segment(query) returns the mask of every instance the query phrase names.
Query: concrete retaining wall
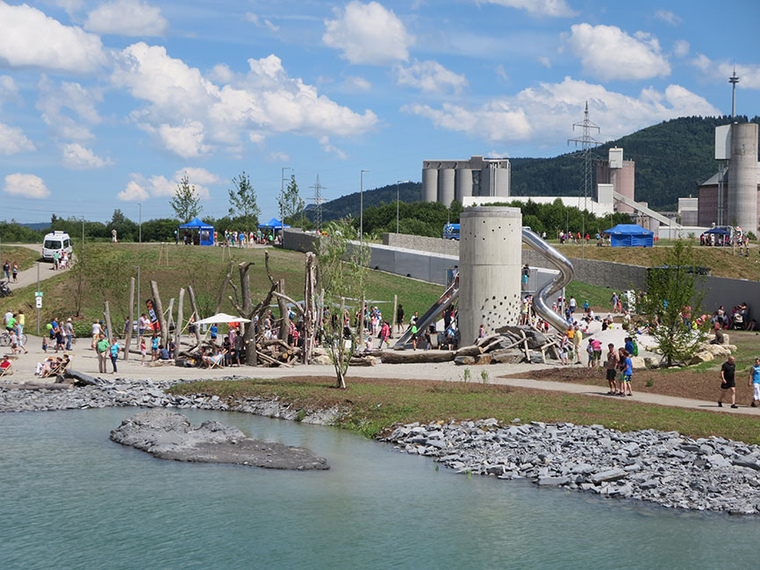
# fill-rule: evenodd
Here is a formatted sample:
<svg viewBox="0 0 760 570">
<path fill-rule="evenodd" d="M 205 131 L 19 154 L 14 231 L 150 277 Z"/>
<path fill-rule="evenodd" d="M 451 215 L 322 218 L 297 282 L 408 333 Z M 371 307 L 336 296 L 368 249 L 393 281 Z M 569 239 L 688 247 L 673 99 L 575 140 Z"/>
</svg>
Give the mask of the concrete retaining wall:
<svg viewBox="0 0 760 570">
<path fill-rule="evenodd" d="M 419 250 L 447 255 L 459 257 L 459 241 L 455 240 L 446 240 L 439 238 L 390 233 L 383 233 L 383 245 L 408 249 Z"/>
</svg>

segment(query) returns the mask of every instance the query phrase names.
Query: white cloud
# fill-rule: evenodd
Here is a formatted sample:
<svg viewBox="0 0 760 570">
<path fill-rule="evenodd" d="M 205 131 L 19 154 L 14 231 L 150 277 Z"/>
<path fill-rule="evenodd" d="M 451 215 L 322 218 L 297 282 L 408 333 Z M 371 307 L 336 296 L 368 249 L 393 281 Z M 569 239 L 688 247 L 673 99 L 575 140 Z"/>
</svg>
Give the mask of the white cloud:
<svg viewBox="0 0 760 570">
<path fill-rule="evenodd" d="M 143 201 L 153 198 L 160 198 L 173 197 L 183 177 L 187 174 L 190 186 L 195 188 L 196 192 L 201 199 L 211 199 L 210 192 L 206 185 L 220 184 L 224 181 L 214 174 L 205 169 L 196 167 L 187 167 L 176 171 L 169 180 L 163 175 L 158 175 L 147 178 L 137 172 L 130 175 L 131 179 L 124 190 L 117 194 L 118 199 L 124 201 Z"/>
<path fill-rule="evenodd" d="M 336 9 L 336 20 L 325 20 L 326 31 L 322 37 L 324 44 L 343 51 L 342 57 L 353 64 L 388 65 L 398 61 L 408 61 L 408 48 L 414 44 L 416 38 L 408 33 L 404 25 L 392 10 L 387 9 L 377 2 L 363 4 L 355 0 L 346 5 L 344 12 Z"/>
<path fill-rule="evenodd" d="M 265 19 L 260 18 L 256 13 L 246 12 L 245 16 L 244 16 L 246 20 L 254 24 L 258 28 L 266 27 L 275 34 L 278 30 L 279 32 L 279 27 L 274 24 L 268 19 L 264 18 Z"/>
<path fill-rule="evenodd" d="M 365 133 L 376 125 L 377 117 L 369 110 L 361 114 L 339 105 L 299 79 L 289 77 L 279 58 L 273 55 L 259 59 L 248 59 L 249 71 L 245 74 L 235 74 L 225 67 L 216 67 L 211 75 L 224 77 L 226 84 L 220 87 L 195 68 L 189 67 L 181 60 L 169 57 L 163 47 L 139 43 L 131 45 L 118 55 L 111 79 L 115 87 L 127 88 L 134 97 L 145 101 L 148 105 L 131 113 L 131 118 L 145 131 L 154 134 L 163 147 L 185 158 L 197 157 L 214 151 L 218 145 L 238 154 L 241 140 L 261 141 L 270 134 L 286 132 L 318 137 L 326 135 L 351 136 Z"/>
<path fill-rule="evenodd" d="M 150 196 L 147 190 L 136 180 L 131 180 L 125 189 L 117 194 L 117 199 L 121 201 L 134 202 L 139 202 L 148 200 Z"/>
<path fill-rule="evenodd" d="M 0 78 L 0 107 L 5 102 L 15 100 L 19 100 L 19 93 L 18 88 L 13 78 L 3 74 Z"/>
<path fill-rule="evenodd" d="M 659 42 L 648 34 L 638 31 L 633 38 L 618 27 L 605 25 L 593 26 L 586 23 L 572 26 L 572 32 L 568 42 L 574 54 L 580 58 L 585 73 L 601 80 L 638 80 L 668 76 L 672 70 L 667 60 L 661 53 Z"/>
<path fill-rule="evenodd" d="M 267 162 L 274 163 L 287 163 L 291 161 L 290 157 L 287 153 L 280 151 L 274 151 L 269 154 L 266 158 Z"/>
<path fill-rule="evenodd" d="M 324 136 L 320 138 L 319 142 L 323 149 L 325 153 L 333 154 L 340 160 L 347 160 L 348 156 L 345 152 L 331 144 L 329 137 Z"/>
<path fill-rule="evenodd" d="M 542 84 L 537 88 L 525 89 L 512 97 L 493 99 L 481 106 L 472 108 L 445 103 L 439 110 L 426 105 L 408 105 L 401 109 L 410 114 L 428 118 L 439 128 L 455 132 L 461 132 L 477 140 L 485 140 L 491 143 L 515 143 L 528 140 L 541 145 L 554 146 L 568 136 L 569 125 L 579 120 L 582 115 L 585 102 L 589 101 L 593 121 L 602 126 L 604 138 L 614 139 L 659 122 L 682 116 L 700 115 L 711 116 L 721 113 L 703 98 L 677 85 L 670 85 L 663 92 L 650 88 L 642 90 L 637 98 L 610 91 L 601 86 L 567 78 L 562 83 Z"/>
<path fill-rule="evenodd" d="M 83 146 L 78 143 L 65 144 L 62 151 L 64 164 L 67 168 L 77 170 L 88 170 L 101 168 L 113 164 L 111 160 L 98 157 L 92 150 Z"/>
<path fill-rule="evenodd" d="M 367 92 L 372 89 L 372 85 L 369 81 L 364 78 L 356 76 L 350 76 L 345 79 L 344 83 L 344 87 L 347 91 L 356 92 Z"/>
<path fill-rule="evenodd" d="M 659 20 L 663 21 L 673 26 L 680 24 L 681 20 L 677 15 L 670 11 L 660 9 L 655 14 L 655 18 Z"/>
<path fill-rule="evenodd" d="M 84 7 L 84 0 L 55 0 L 54 3 L 56 5 L 63 8 L 69 16 L 73 16 Z"/>
<path fill-rule="evenodd" d="M 544 56 L 538 56 L 537 61 L 547 69 L 551 69 L 552 65 L 551 61 L 548 57 Z"/>
<path fill-rule="evenodd" d="M 464 75 L 458 74 L 447 69 L 436 61 L 421 61 L 413 60 L 409 66 L 400 66 L 396 67 L 397 84 L 416 88 L 429 93 L 442 93 L 449 90 L 456 92 L 469 85 Z"/>
<path fill-rule="evenodd" d="M 726 61 L 714 61 L 702 54 L 698 54 L 691 62 L 692 65 L 702 72 L 703 76 L 710 81 L 722 82 L 728 80 L 735 70 L 740 79 L 740 88 L 760 89 L 760 65 L 736 64 Z"/>
<path fill-rule="evenodd" d="M 8 156 L 24 152 L 28 152 L 36 150 L 35 145 L 28 139 L 20 128 L 10 126 L 0 122 L 0 155 L 4 155 Z"/>
<path fill-rule="evenodd" d="M 76 73 L 88 73 L 96 70 L 105 63 L 105 57 L 99 37 L 85 32 L 79 28 L 64 25 L 40 11 L 25 4 L 18 6 L 11 6 L 0 0 L 0 64 L 14 68 L 33 67 Z"/>
<path fill-rule="evenodd" d="M 679 40 L 674 43 L 673 51 L 675 55 L 679 57 L 684 57 L 689 54 L 690 49 L 690 45 L 688 41 L 683 40 Z"/>
<path fill-rule="evenodd" d="M 26 198 L 39 199 L 47 198 L 50 194 L 43 180 L 36 175 L 16 173 L 5 176 L 5 184 L 2 190 L 9 194 L 21 196 Z"/>
<path fill-rule="evenodd" d="M 474 0 L 480 4 L 495 4 L 510 8 L 522 9 L 535 16 L 566 17 L 570 17 L 577 14 L 570 8 L 565 0 Z"/>
<path fill-rule="evenodd" d="M 53 136 L 56 137 L 77 140 L 91 139 L 93 137 L 88 125 L 97 125 L 102 121 L 95 106 L 102 102 L 102 93 L 97 88 L 89 89 L 76 82 L 68 82 L 64 81 L 57 85 L 43 74 L 39 82 L 39 89 L 40 93 L 36 108 L 42 112 L 42 118 L 48 125 Z M 78 117 L 78 121 L 65 109 L 72 111 Z"/>
<path fill-rule="evenodd" d="M 143 37 L 164 35 L 168 27 L 168 22 L 161 14 L 160 8 L 151 6 L 139 0 L 115 0 L 114 2 L 110 2 L 99 5 L 96 9 L 90 12 L 84 26 L 88 30 L 101 34 L 108 34 Z"/>
<path fill-rule="evenodd" d="M 497 77 L 501 78 L 503 82 L 509 82 L 510 79 L 503 64 L 500 64 L 496 66 L 495 70 Z"/>
</svg>

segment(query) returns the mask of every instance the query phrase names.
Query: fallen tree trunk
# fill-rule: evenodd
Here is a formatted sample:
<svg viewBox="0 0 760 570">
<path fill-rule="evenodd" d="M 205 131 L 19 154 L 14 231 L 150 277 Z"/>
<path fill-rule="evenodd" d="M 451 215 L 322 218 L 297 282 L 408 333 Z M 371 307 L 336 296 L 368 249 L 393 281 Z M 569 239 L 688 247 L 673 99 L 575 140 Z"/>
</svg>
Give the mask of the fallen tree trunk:
<svg viewBox="0 0 760 570">
<path fill-rule="evenodd" d="M 453 361 L 455 357 L 455 351 L 445 351 L 435 350 L 433 351 L 415 351 L 411 352 L 405 351 L 388 351 L 383 353 L 382 358 L 383 363 L 399 364 L 416 363 L 437 363 Z"/>
</svg>

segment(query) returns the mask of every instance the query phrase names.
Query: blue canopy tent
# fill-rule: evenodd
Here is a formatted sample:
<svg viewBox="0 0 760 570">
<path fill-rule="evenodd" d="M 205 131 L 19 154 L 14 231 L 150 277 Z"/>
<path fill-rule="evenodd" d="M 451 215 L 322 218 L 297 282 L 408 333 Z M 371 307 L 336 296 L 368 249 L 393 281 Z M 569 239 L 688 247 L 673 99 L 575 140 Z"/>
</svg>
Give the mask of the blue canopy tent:
<svg viewBox="0 0 760 570">
<path fill-rule="evenodd" d="M 620 224 L 604 232 L 611 236 L 611 245 L 614 247 L 653 247 L 653 241 L 654 233 L 636 224 Z"/>
<path fill-rule="evenodd" d="M 258 229 L 282 229 L 283 227 L 290 228 L 291 226 L 287 224 L 284 224 L 279 220 L 275 217 L 267 222 L 258 225 Z"/>
<path fill-rule="evenodd" d="M 711 234 L 722 235 L 726 236 L 730 234 L 727 230 L 717 227 L 711 229 L 704 232 L 702 233 L 705 234 Z"/>
<path fill-rule="evenodd" d="M 214 226 L 204 223 L 196 217 L 188 223 L 178 226 L 178 230 L 194 230 L 198 231 L 198 240 L 192 240 L 192 243 L 207 246 L 214 246 Z"/>
</svg>

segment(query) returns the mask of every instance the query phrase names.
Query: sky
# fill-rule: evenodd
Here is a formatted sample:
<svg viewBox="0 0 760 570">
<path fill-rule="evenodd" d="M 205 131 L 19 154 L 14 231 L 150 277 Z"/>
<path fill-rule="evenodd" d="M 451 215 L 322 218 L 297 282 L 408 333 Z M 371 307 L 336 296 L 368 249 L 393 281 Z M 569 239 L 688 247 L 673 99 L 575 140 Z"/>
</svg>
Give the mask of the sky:
<svg viewBox="0 0 760 570">
<path fill-rule="evenodd" d="M 760 1 L 644 0 L 623 3 L 598 0 L 435 0 L 326 2 L 313 0 L 112 0 L 42 0 L 25 3 L 0 0 L 0 221 L 47 222 L 52 215 L 108 221 L 117 208 L 134 221 L 173 216 L 169 203 L 185 173 L 201 198 L 202 216 L 227 216 L 232 180 L 245 171 L 256 190 L 262 220 L 278 215 L 277 199 L 285 179 L 294 174 L 305 202 L 312 202 L 318 176 L 325 200 L 406 180 L 420 181 L 423 159 L 466 159 L 474 155 L 497 157 L 551 157 L 574 150 L 567 140 L 582 135 L 572 124 L 582 122 L 587 101 L 591 120 L 601 127 L 595 138 L 603 143 L 678 116 L 731 114 L 731 88 L 727 78 L 737 69 L 737 114 L 760 115 Z"/>
</svg>

